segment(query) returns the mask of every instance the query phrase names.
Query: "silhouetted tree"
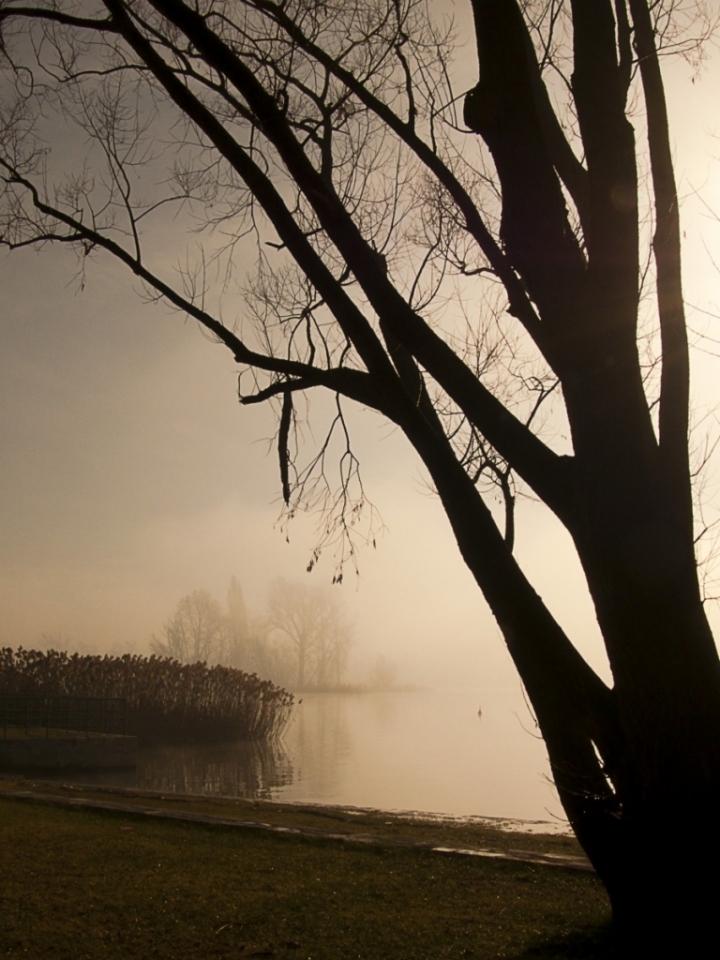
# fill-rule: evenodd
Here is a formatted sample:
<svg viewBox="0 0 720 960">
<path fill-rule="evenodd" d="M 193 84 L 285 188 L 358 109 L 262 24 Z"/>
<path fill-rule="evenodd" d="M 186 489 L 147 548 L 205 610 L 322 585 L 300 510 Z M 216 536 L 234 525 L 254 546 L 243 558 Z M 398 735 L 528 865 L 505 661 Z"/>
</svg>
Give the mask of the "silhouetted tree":
<svg viewBox="0 0 720 960">
<path fill-rule="evenodd" d="M 242 638 L 246 636 L 248 632 L 248 616 L 243 593 L 241 586 L 236 577 L 232 576 L 227 595 L 227 615 L 233 632 L 242 642 Z"/>
<path fill-rule="evenodd" d="M 205 590 L 197 590 L 180 600 L 174 614 L 162 627 L 162 639 L 153 636 L 150 646 L 154 654 L 163 657 L 171 657 L 183 663 L 194 663 L 199 662 L 220 663 L 225 662 L 228 643 L 228 622 L 219 603 Z"/>
<path fill-rule="evenodd" d="M 278 634 L 281 657 L 290 668 L 290 680 L 283 680 L 301 691 L 309 687 L 324 688 L 339 685 L 346 668 L 350 636 L 350 629 L 337 595 L 326 588 L 308 586 L 298 582 L 289 582 L 279 577 L 272 584 L 269 596 L 269 624 Z"/>
<path fill-rule="evenodd" d="M 249 627 L 248 615 L 242 589 L 234 575 L 231 580 L 227 595 L 227 643 L 225 651 L 225 659 L 228 664 L 244 669 L 253 670 L 254 650 L 255 643 Z"/>
<path fill-rule="evenodd" d="M 670 0 L 472 0 L 480 81 L 463 98 L 451 89 L 451 46 L 421 0 L 205 0 L 196 6 L 180 0 L 6 0 L 0 9 L 5 45 L 6 88 L 16 90 L 3 111 L 4 244 L 76 244 L 82 263 L 101 250 L 116 256 L 149 291 L 195 319 L 231 351 L 243 371 L 241 402 L 278 404 L 280 477 L 290 515 L 301 502 L 325 509 L 320 545 L 337 540 L 341 562 L 353 558 L 353 532 L 365 502 L 343 412 L 347 399 L 379 413 L 404 433 L 432 478 L 463 557 L 490 605 L 528 693 L 545 739 L 557 789 L 572 826 L 609 891 L 616 919 L 639 954 L 693 952 L 713 942 L 717 880 L 704 868 L 720 855 L 720 664 L 698 589 L 688 444 L 689 365 L 681 283 L 679 210 L 658 50 L 673 37 L 678 5 Z M 615 678 L 611 688 L 590 669 L 512 556 L 516 475 L 561 520 L 575 542 Z M 170 203 L 183 204 L 206 224 L 218 226 L 218 245 L 180 282 L 143 245 L 144 229 Z M 222 269 L 247 260 L 246 237 L 257 240 L 257 270 L 245 284 L 247 321 L 237 333 L 221 322 L 221 293 L 206 289 L 204 265 L 213 253 Z M 647 376 L 639 355 L 639 305 L 651 219 L 660 377 Z M 304 395 L 322 387 L 332 394 L 338 411 L 329 434 L 305 468 L 298 459 Z M 44 171 L 46 142 L 62 135 L 65 153 L 70 122 L 79 125 L 87 161 L 56 186 Z M 555 449 L 539 437 L 537 411 L 550 394 L 562 401 L 572 449 Z M 494 489 L 505 499 L 505 521 L 501 530 L 485 500 Z M 650 204 L 638 190 L 638 154 L 650 170 Z M 339 485 L 326 475 L 338 443 Z M 638 142 L 629 106 L 641 116 Z"/>
<path fill-rule="evenodd" d="M 231 666 L 266 677 L 274 678 L 274 682 L 287 685 L 293 683 L 293 673 L 292 664 L 287 654 L 271 637 L 271 627 L 266 616 L 249 613 L 245 604 L 242 588 L 236 578 L 232 577 L 227 598 L 227 643 L 224 655 L 224 662 Z"/>
</svg>

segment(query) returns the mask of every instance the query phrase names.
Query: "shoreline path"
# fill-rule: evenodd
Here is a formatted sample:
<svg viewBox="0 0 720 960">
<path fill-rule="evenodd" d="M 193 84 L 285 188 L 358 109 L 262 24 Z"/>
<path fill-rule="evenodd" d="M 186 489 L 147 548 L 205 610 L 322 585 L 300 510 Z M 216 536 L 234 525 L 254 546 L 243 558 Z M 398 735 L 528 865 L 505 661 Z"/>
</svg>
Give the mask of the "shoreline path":
<svg viewBox="0 0 720 960">
<path fill-rule="evenodd" d="M 340 831 L 302 825 L 290 825 L 222 816 L 185 810 L 174 810 L 163 807 L 149 806 L 141 803 L 63 795 L 18 789 L 0 791 L 0 797 L 31 803 L 41 803 L 79 808 L 103 810 L 145 818 L 165 819 L 220 827 L 253 830 L 353 844 L 399 847 L 422 850 L 439 854 L 478 857 L 550 866 L 594 873 L 592 866 L 584 856 L 537 852 L 517 849 L 495 850 L 432 842 L 401 837 L 351 831 Z M 126 798 L 167 801 L 167 795 L 132 790 L 125 793 Z M 104 792 L 123 795 L 123 790 L 116 788 L 105 788 Z M 58 785 L 64 791 L 78 790 L 77 786 Z M 100 792 L 97 787 L 88 787 L 95 793 Z M 263 801 L 264 807 L 272 802 Z M 198 797 L 192 799 L 201 800 L 206 798 Z M 174 794 L 172 800 L 179 798 Z"/>
</svg>

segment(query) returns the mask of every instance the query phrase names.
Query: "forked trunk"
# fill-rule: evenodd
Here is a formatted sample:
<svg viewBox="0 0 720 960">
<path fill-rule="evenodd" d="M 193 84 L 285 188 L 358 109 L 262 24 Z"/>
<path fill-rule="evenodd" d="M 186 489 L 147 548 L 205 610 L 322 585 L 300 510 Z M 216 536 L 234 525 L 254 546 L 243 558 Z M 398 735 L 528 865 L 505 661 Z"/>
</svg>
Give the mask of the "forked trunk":
<svg viewBox="0 0 720 960">
<path fill-rule="evenodd" d="M 667 558 L 678 545 L 672 529 L 661 524 L 650 539 L 655 564 L 629 550 L 631 562 L 620 562 L 616 553 L 627 553 L 627 528 L 614 526 L 610 510 L 601 516 L 608 502 L 622 506 L 622 491 L 584 512 L 594 520 L 575 536 L 615 674 L 614 689 L 607 688 L 580 657 L 523 574 L 470 481 L 443 446 L 423 432 L 416 437 L 416 447 L 430 471 L 456 535 L 463 557 L 492 607 L 526 689 L 545 740 L 557 789 L 571 825 L 609 892 L 621 949 L 631 956 L 681 956 L 689 943 L 702 943 L 720 890 L 714 871 L 720 860 L 720 826 L 715 815 L 720 795 L 720 665 L 700 597 L 692 550 L 686 543 L 681 550 L 691 561 L 677 563 Z"/>
<path fill-rule="evenodd" d="M 652 584 L 634 582 L 627 574 L 619 585 L 606 578 L 590 582 L 608 648 L 612 650 L 616 680 L 613 692 L 619 733 L 604 761 L 604 772 L 610 778 L 617 802 L 617 830 L 612 832 L 612 850 L 605 848 L 607 826 L 571 805 L 577 835 L 595 864 L 610 896 L 619 947 L 625 956 L 699 956 L 713 940 L 716 906 L 720 892 L 717 866 L 720 861 L 720 667 L 698 593 L 694 575 Z"/>
</svg>

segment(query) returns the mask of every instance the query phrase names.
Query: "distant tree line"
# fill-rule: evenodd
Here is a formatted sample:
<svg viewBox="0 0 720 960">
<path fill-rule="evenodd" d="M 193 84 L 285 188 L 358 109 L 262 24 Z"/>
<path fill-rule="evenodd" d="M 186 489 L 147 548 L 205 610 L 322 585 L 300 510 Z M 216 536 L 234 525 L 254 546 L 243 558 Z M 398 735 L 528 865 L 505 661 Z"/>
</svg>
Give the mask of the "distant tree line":
<svg viewBox="0 0 720 960">
<path fill-rule="evenodd" d="M 151 648 L 157 656 L 173 658 L 183 663 L 201 662 L 224 665 L 271 678 L 273 682 L 294 690 L 338 688 L 345 676 L 352 633 L 349 622 L 337 592 L 324 587 L 312 587 L 278 578 L 270 586 L 266 614 L 249 615 L 239 581 L 232 577 L 224 608 L 207 590 L 197 590 L 181 598 L 172 616 L 164 623 L 160 636 L 152 637 Z"/>
<path fill-rule="evenodd" d="M 293 697 L 289 692 L 254 674 L 219 665 L 209 667 L 202 663 L 181 663 L 176 659 L 127 655 L 120 657 L 82 655 L 53 650 L 48 651 L 2 648 L 0 652 L 0 695 L 17 695 L 123 697 L 127 699 L 128 732 L 148 740 L 205 740 L 274 739 L 282 733 L 291 713 Z"/>
</svg>

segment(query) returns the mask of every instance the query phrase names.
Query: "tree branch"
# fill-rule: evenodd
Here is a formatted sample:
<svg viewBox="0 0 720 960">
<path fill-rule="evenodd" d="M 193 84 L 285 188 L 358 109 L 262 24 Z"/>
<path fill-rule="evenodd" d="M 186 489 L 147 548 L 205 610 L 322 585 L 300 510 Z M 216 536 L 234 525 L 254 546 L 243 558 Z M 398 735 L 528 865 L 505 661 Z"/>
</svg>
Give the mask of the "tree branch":
<svg viewBox="0 0 720 960">
<path fill-rule="evenodd" d="M 290 503 L 291 494 L 289 476 L 289 468 L 290 456 L 288 446 L 290 428 L 293 411 L 292 395 L 290 390 L 284 391 L 278 434 L 278 450 L 283 499 L 286 506 Z"/>
<path fill-rule="evenodd" d="M 472 0 L 480 65 L 480 82 L 465 98 L 464 117 L 469 128 L 482 136 L 493 157 L 502 189 L 503 210 L 500 233 L 510 262 L 524 280 L 531 296 L 537 305 L 548 336 L 559 327 L 566 330 L 576 324 L 584 287 L 585 263 L 584 256 L 568 220 L 565 202 L 537 109 L 536 88 L 532 76 L 537 67 L 530 68 L 526 26 L 516 0 Z M 552 367 L 561 375 L 560 358 L 549 347 Z M 554 280 L 560 268 L 564 273 L 563 291 L 559 290 Z"/>
<path fill-rule="evenodd" d="M 368 369 L 389 387 L 397 381 L 396 374 L 371 326 L 316 253 L 295 221 L 272 182 L 211 112 L 179 79 L 134 25 L 120 0 L 103 0 L 124 38 L 146 64 L 175 103 L 205 134 L 246 183 L 274 226 L 283 242 L 292 253 L 297 263 L 310 279 L 333 313 L 344 332 L 353 343 Z M 271 98 L 261 90 L 261 108 L 266 107 Z M 203 20 L 183 6 L 183 14 Z M 173 8 L 180 8 L 181 4 L 174 3 Z"/>
<path fill-rule="evenodd" d="M 34 206 L 39 212 L 64 224 L 74 232 L 69 236 L 46 232 L 31 240 L 13 243 L 0 236 L 0 243 L 11 249 L 46 242 L 83 243 L 106 250 L 155 290 L 172 305 L 195 319 L 231 351 L 236 361 L 261 370 L 295 378 L 306 386 L 322 385 L 362 404 L 377 410 L 392 418 L 392 413 L 370 375 L 364 372 L 350 369 L 322 369 L 297 361 L 273 357 L 250 349 L 230 330 L 204 310 L 169 286 L 116 242 L 72 217 L 63 211 L 44 202 L 33 184 L 17 172 L 0 157 L 0 166 L 8 172 L 10 181 L 26 188 L 30 194 Z M 241 402 L 254 402 L 248 398 L 242 398 Z"/>
<path fill-rule="evenodd" d="M 59 23 L 63 25 L 106 32 L 118 32 L 111 19 L 98 19 L 78 17 L 66 14 L 59 10 L 50 8 L 18 7 L 6 6 L 0 9 L 0 29 L 4 20 L 8 20 L 14 17 L 21 17 L 29 19 L 36 19 Z"/>
<path fill-rule="evenodd" d="M 369 91 L 361 81 L 306 36 L 297 24 L 288 17 L 280 6 L 267 0 L 251 0 L 251 5 L 265 12 L 286 31 L 289 37 L 343 83 L 361 102 L 384 122 L 416 155 L 437 178 L 450 195 L 465 219 L 467 230 L 477 243 L 491 267 L 505 287 L 509 300 L 509 312 L 521 322 L 552 366 L 553 360 L 546 352 L 547 348 L 539 319 L 522 283 L 514 271 L 508 259 L 491 235 L 471 197 L 453 173 L 443 162 L 436 152 L 422 140 L 411 123 L 402 120 L 390 107 Z"/>
<path fill-rule="evenodd" d="M 262 117 L 262 127 L 316 212 L 325 231 L 343 256 L 382 321 L 453 398 L 470 419 L 528 483 L 561 516 L 567 520 L 570 501 L 568 497 L 570 477 L 565 460 L 554 454 L 491 394 L 439 336 L 410 308 L 388 278 L 377 254 L 364 239 L 337 195 L 310 163 L 272 97 L 263 88 L 255 76 L 207 26 L 204 19 L 179 0 L 150 0 L 153 6 L 187 35 L 210 65 L 224 74 L 246 99 L 255 114 Z M 131 27 L 123 26 L 123 33 L 170 93 L 209 135 L 250 186 L 299 263 L 316 286 L 367 363 L 387 377 L 386 365 L 374 361 L 378 344 L 373 332 L 371 349 L 361 349 L 369 328 L 365 320 L 344 322 L 344 316 L 357 311 L 345 306 L 341 315 L 332 305 L 339 300 L 316 281 L 325 269 L 283 207 L 281 215 L 275 212 L 281 203 L 269 181 L 257 169 L 223 129 L 177 80 L 163 62 L 153 66 L 148 57 L 157 58 Z M 104 0 L 111 10 L 117 5 L 117 0 Z M 384 363 L 390 362 L 383 350 Z"/>
<path fill-rule="evenodd" d="M 689 355 L 682 288 L 679 207 L 669 136 L 669 125 L 663 84 L 650 14 L 646 0 L 629 0 L 647 110 L 648 137 L 655 202 L 656 228 L 653 244 L 657 271 L 657 292 L 662 351 L 662 365 L 659 414 L 660 448 L 672 473 L 677 492 L 685 508 L 685 522 L 692 530 L 692 515 L 688 445 L 689 413 Z"/>
<path fill-rule="evenodd" d="M 476 488 L 456 458 L 446 438 L 432 431 L 416 410 L 401 421 L 401 426 L 427 467 L 455 533 L 459 549 L 493 611 L 534 708 L 544 738 L 548 746 L 554 778 L 570 821 L 581 837 L 590 817 L 603 839 L 598 846 L 598 837 L 585 837 L 596 861 L 611 856 L 612 848 L 618 841 L 617 801 L 596 755 L 594 744 L 609 771 L 616 765 L 622 742 L 612 690 L 607 687 L 577 651 L 523 573 Z"/>
<path fill-rule="evenodd" d="M 572 84 L 588 171 L 589 209 L 584 231 L 588 254 L 588 281 L 591 288 L 589 302 L 603 305 L 600 310 L 586 310 L 584 320 L 587 327 L 622 335 L 633 345 L 636 339 L 639 263 L 638 208 L 634 132 L 625 114 L 626 85 L 616 50 L 616 26 L 611 0 L 572 0 L 573 18 L 574 68 Z M 612 308 L 607 303 L 607 290 L 612 290 Z"/>
</svg>

